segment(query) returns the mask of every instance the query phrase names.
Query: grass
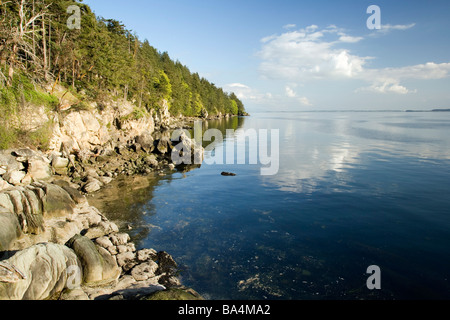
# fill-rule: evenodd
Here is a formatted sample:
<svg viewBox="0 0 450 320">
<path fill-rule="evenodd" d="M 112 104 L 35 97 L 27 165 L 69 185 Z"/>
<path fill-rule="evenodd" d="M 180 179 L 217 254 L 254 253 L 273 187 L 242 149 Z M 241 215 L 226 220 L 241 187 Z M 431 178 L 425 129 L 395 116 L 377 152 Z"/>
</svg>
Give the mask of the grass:
<svg viewBox="0 0 450 320">
<path fill-rule="evenodd" d="M 47 93 L 37 85 L 36 87 L 29 78 L 22 74 L 18 74 L 10 87 L 0 87 L 0 149 L 7 149 L 15 146 L 29 143 L 40 148 L 45 148 L 48 144 L 50 138 L 53 125 L 50 121 L 34 132 L 24 132 L 16 123 L 22 121 L 16 121 L 22 107 L 26 105 L 40 106 L 44 106 L 47 112 L 53 110 L 58 106 L 59 100 L 58 98 Z"/>
</svg>

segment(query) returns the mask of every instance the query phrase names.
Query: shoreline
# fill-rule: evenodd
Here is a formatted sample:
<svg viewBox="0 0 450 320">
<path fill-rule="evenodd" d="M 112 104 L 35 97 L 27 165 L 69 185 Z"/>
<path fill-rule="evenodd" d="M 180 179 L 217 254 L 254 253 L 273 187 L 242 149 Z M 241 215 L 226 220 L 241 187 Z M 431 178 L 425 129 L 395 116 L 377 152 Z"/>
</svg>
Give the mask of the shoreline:
<svg viewBox="0 0 450 320">
<path fill-rule="evenodd" d="M 154 149 L 148 148 L 134 141 L 108 155 L 95 155 L 91 157 L 81 158 L 69 154 L 51 152 L 47 154 L 27 148 L 0 151 L 0 219 L 7 220 L 3 225 L 0 234 L 0 300 L 41 300 L 45 299 L 64 300 L 99 300 L 171 299 L 204 300 L 193 288 L 184 287 L 177 276 L 178 266 L 169 253 L 152 249 L 137 250 L 128 233 L 120 231 L 116 224 L 108 220 L 104 214 L 89 204 L 89 197 L 109 184 L 117 177 L 154 174 L 163 175 L 176 171 L 175 167 L 167 156 L 174 146 L 163 136 L 167 129 L 153 131 L 152 137 L 160 138 L 153 141 Z M 57 260 L 61 252 L 52 257 L 53 251 L 68 251 L 76 253 L 59 259 L 78 261 L 73 263 L 83 276 L 83 281 L 75 289 L 67 290 L 72 279 L 67 270 L 59 270 L 45 283 L 50 288 L 55 281 L 64 287 L 49 289 L 48 296 L 26 296 L 25 292 L 30 292 L 33 287 L 33 269 L 40 273 L 45 271 L 35 266 L 36 262 L 25 258 L 30 252 L 45 259 Z M 182 118 L 171 129 L 181 128 L 188 129 L 197 120 L 207 121 L 211 119 Z M 49 213 L 51 207 L 61 207 L 56 215 Z M 30 228 L 37 216 L 39 220 L 35 229 Z M 87 259 L 90 255 L 97 258 Z M 16 293 L 21 291 L 25 296 Z"/>
</svg>

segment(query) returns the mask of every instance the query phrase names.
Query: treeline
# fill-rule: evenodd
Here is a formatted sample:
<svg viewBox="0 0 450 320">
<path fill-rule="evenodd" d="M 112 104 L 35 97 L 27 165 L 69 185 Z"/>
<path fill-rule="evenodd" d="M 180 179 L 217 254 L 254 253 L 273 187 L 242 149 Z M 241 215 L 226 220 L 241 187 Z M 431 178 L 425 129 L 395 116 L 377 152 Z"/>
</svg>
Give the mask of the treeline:
<svg viewBox="0 0 450 320">
<path fill-rule="evenodd" d="M 35 82 L 59 83 L 95 101 L 101 102 L 110 97 L 127 99 L 133 101 L 137 107 L 148 111 L 158 109 L 164 98 L 169 104 L 169 109 L 172 115 L 198 116 L 221 114 L 245 115 L 244 104 L 232 93 L 227 93 L 177 61 L 173 61 L 166 51 L 162 53 L 150 45 L 147 40 L 142 41 L 119 21 L 96 17 L 89 6 L 79 1 L 59 0 L 12 0 L 0 2 L 0 88 L 12 87 L 24 75 Z"/>
</svg>

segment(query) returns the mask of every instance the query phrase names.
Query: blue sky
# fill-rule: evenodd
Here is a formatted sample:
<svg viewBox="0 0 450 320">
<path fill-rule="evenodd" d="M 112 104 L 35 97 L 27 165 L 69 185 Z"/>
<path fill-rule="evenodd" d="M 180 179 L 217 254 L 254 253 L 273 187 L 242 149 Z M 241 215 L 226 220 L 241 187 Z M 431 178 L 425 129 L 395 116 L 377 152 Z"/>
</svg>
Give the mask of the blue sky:
<svg viewBox="0 0 450 320">
<path fill-rule="evenodd" d="M 96 15 L 121 21 L 142 39 L 146 39 L 160 51 L 167 51 L 172 58 L 188 66 L 192 72 L 196 72 L 227 91 L 234 91 L 244 102 L 248 111 L 284 110 L 410 109 L 450 108 L 450 0 L 418 1 L 383 1 L 347 0 L 343 1 L 243 0 L 166 0 L 162 1 L 142 0 L 90 0 L 85 2 L 91 6 Z M 369 5 L 378 5 L 381 10 L 381 30 L 369 30 L 366 23 L 371 15 L 366 13 Z"/>
</svg>

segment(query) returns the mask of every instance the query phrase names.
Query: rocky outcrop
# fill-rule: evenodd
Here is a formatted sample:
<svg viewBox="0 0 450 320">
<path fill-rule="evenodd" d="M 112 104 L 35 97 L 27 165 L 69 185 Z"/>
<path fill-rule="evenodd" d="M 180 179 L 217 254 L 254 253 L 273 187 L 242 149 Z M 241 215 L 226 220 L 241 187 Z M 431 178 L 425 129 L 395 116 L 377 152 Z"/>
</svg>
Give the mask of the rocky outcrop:
<svg viewBox="0 0 450 320">
<path fill-rule="evenodd" d="M 137 250 L 127 233 L 120 233 L 116 224 L 110 221 L 94 207 L 90 206 L 86 198 L 68 182 L 63 180 L 56 180 L 52 182 L 37 181 L 31 184 L 11 187 L 0 193 L 0 300 L 34 300 L 55 299 L 78 300 L 111 299 L 140 299 L 168 288 L 182 286 L 176 275 L 178 271 L 177 264 L 169 254 L 151 249 Z"/>
<path fill-rule="evenodd" d="M 38 244 L 19 252 L 9 259 L 3 262 L 4 265 L 14 266 L 15 269 L 23 275 L 14 280 L 8 282 L 0 278 L 0 299 L 5 300 L 42 300 L 51 298 L 64 290 L 67 286 L 69 275 L 68 271 L 74 268 L 81 270 L 78 258 L 73 251 L 66 247 L 61 245 L 48 243 L 44 244 Z"/>
<path fill-rule="evenodd" d="M 67 114 L 53 114 L 54 133 L 50 142 L 50 152 L 44 153 L 27 148 L 0 151 L 0 300 L 32 300 L 55 299 L 67 300 L 122 299 L 141 299 L 172 287 L 180 288 L 181 284 L 176 275 L 178 271 L 177 264 L 168 253 L 149 249 L 136 250 L 128 234 L 119 232 L 119 228 L 94 207 L 90 206 L 85 195 L 95 192 L 112 181 L 118 175 L 148 174 L 155 171 L 173 170 L 176 164 L 172 163 L 172 152 L 176 150 L 181 157 L 203 157 L 203 149 L 185 135 L 181 135 L 178 141 L 171 141 L 171 129 L 181 126 L 169 115 L 167 102 L 163 102 L 158 111 L 137 119 L 133 115 L 135 106 L 126 102 L 106 105 L 100 109 L 93 106 L 92 110 L 74 111 Z"/>
</svg>

